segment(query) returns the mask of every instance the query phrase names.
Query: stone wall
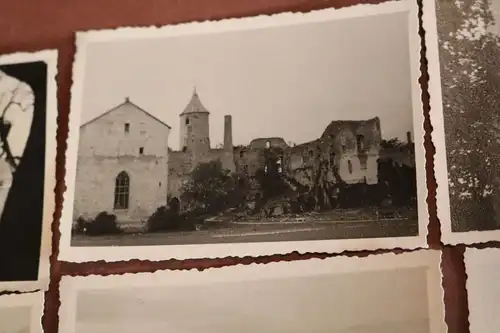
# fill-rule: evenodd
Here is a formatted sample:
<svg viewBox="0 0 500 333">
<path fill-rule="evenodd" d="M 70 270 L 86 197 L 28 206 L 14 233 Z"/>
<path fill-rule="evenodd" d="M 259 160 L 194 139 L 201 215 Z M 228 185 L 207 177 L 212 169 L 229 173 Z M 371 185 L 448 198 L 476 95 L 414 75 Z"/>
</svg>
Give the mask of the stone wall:
<svg viewBox="0 0 500 333">
<path fill-rule="evenodd" d="M 80 136 L 75 187 L 74 218 L 79 216 L 94 217 L 98 212 L 105 211 L 117 215 L 120 222 L 144 219 L 153 213 L 158 206 L 165 205 L 168 185 L 168 136 L 170 131 L 169 127 L 128 101 L 116 108 L 96 119 L 82 126 L 80 130 Z M 129 209 L 114 210 L 114 201 L 115 181 L 118 174 L 123 171 L 127 173 L 130 178 L 130 186 Z"/>
<path fill-rule="evenodd" d="M 89 217 L 94 217 L 100 212 L 104 211 L 115 214 L 120 222 L 139 221 L 147 218 L 159 207 L 166 204 L 167 190 L 168 183 L 167 179 L 165 158 L 149 156 L 137 157 L 121 156 L 123 157 L 80 157 L 78 163 L 75 197 L 74 219 L 80 216 Z M 114 209 L 114 201 L 115 181 L 118 174 L 123 171 L 127 173 L 130 179 L 129 196 L 129 209 Z"/>
</svg>

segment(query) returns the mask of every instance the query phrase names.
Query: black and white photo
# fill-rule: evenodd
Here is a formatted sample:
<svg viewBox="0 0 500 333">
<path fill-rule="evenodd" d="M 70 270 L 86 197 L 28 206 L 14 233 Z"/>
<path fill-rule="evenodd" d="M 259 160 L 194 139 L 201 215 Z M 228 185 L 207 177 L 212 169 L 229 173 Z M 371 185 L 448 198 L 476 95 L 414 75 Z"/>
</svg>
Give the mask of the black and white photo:
<svg viewBox="0 0 500 333">
<path fill-rule="evenodd" d="M 48 50 L 34 53 L 19 53 L 0 56 L 0 233 L 0 289 L 16 289 L 14 281 L 24 283 L 48 278 L 51 237 L 50 227 L 55 207 L 55 169 L 57 114 L 55 77 L 57 69 L 57 51 Z"/>
<path fill-rule="evenodd" d="M 35 293 L 13 294 L 0 295 L 0 331 L 3 333 L 42 333 L 41 319 L 43 314 L 43 292 L 33 292 Z"/>
<path fill-rule="evenodd" d="M 140 331 L 146 333 L 166 332 L 179 333 L 257 332 L 276 333 L 302 332 L 321 333 L 334 332 L 359 333 L 445 333 L 443 294 L 441 287 L 440 252 L 432 250 L 400 254 L 372 255 L 364 258 L 339 256 L 334 258 L 233 266 L 203 270 L 173 271 L 103 276 L 73 277 L 63 277 L 61 283 L 61 307 L 59 313 L 59 331 L 67 333 L 124 333 Z"/>
<path fill-rule="evenodd" d="M 77 32 L 77 53 L 74 64 L 65 202 L 60 256 L 66 260 L 81 261 L 102 259 L 219 257 L 237 255 L 364 249 L 426 247 L 427 215 L 423 144 L 423 121 L 419 82 L 420 45 L 417 6 L 412 1 L 405 0 L 296 14 L 283 14 L 154 28 L 141 28 Z"/>
<path fill-rule="evenodd" d="M 500 64 L 500 0 L 458 0 L 454 1 L 436 0 L 426 0 L 424 5 L 427 9 L 424 14 L 430 80 L 429 87 L 431 105 L 432 139 L 436 148 L 435 163 L 435 173 L 437 181 L 437 198 L 438 216 L 441 222 L 443 242 L 452 244 L 484 242 L 492 240 L 500 240 L 500 174 L 497 166 L 500 161 L 500 76 L 497 70 Z"/>
</svg>

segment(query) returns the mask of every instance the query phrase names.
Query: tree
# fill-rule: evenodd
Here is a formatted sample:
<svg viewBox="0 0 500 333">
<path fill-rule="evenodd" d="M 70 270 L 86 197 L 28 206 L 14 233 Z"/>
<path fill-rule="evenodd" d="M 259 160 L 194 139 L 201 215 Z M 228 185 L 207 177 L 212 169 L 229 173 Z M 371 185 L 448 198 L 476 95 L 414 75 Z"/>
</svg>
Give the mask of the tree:
<svg viewBox="0 0 500 333">
<path fill-rule="evenodd" d="M 10 167 L 12 172 L 16 170 L 25 148 L 28 138 L 33 117 L 34 103 L 34 95 L 30 86 L 23 82 L 0 71 L 0 148 L 1 146 L 0 158 L 6 161 Z M 11 139 L 15 133 L 15 140 Z"/>
<path fill-rule="evenodd" d="M 382 149 L 383 148 L 402 148 L 406 146 L 408 144 L 404 142 L 402 142 L 397 138 L 391 138 L 393 139 L 386 140 L 382 140 L 380 145 Z"/>
<path fill-rule="evenodd" d="M 440 42 L 440 59 L 442 79 L 443 105 L 447 150 L 452 226 L 457 232 L 472 228 L 489 229 L 498 227 L 499 216 L 500 212 L 496 212 L 500 198 L 498 167 L 500 160 L 498 145 L 500 141 L 500 72 L 500 45 L 498 36 L 492 31 L 495 23 L 487 0 L 459 0 L 451 1 L 439 0 L 437 6 L 437 17 Z M 477 221 L 480 216 L 483 220 Z"/>
<path fill-rule="evenodd" d="M 217 213 L 229 207 L 233 206 L 242 202 L 241 196 L 243 195 L 244 186 L 239 186 L 241 182 L 238 176 L 232 175 L 229 170 L 223 169 L 220 160 L 204 163 L 200 163 L 192 172 L 190 176 L 190 180 L 181 188 L 181 200 L 186 203 L 189 210 L 196 210 L 205 213 Z"/>
</svg>

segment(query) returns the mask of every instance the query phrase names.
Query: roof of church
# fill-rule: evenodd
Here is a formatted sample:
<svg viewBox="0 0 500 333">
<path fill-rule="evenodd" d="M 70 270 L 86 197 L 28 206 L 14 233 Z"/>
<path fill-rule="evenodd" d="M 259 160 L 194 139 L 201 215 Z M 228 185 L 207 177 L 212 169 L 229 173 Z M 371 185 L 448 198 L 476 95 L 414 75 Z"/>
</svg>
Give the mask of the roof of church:
<svg viewBox="0 0 500 333">
<path fill-rule="evenodd" d="M 209 114 L 209 112 L 203 105 L 195 88 L 193 91 L 193 93 L 190 101 L 184 110 L 181 114 L 181 115 L 195 113 L 205 113 Z"/>
<path fill-rule="evenodd" d="M 144 113 L 148 116 L 152 118 L 170 129 L 172 128 L 167 124 L 151 114 L 137 105 L 135 103 L 131 102 L 129 97 L 126 97 L 124 102 L 114 107 L 100 115 L 82 124 L 80 127 L 83 127 L 93 122 L 110 113 L 114 111 L 127 104 L 132 106 L 136 109 Z"/>
</svg>

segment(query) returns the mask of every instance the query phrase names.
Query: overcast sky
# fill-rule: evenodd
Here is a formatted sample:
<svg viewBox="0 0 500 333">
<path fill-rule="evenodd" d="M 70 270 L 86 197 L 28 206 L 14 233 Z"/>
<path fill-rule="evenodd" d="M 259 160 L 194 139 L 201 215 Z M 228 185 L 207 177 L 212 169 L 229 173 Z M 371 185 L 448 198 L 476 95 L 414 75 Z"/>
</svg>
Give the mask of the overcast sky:
<svg viewBox="0 0 500 333">
<path fill-rule="evenodd" d="M 397 333 L 429 333 L 427 286 L 426 270 L 422 268 L 407 269 L 291 278 L 187 286 L 132 288 L 87 292 L 79 292 L 76 318 L 77 324 L 76 333 L 156 333 L 160 332 L 183 333 L 227 333 L 231 332 L 246 333 Z"/>
<path fill-rule="evenodd" d="M 389 139 L 395 137 L 406 139 L 406 132 L 412 130 L 412 107 L 408 31 L 408 13 L 399 13 L 338 20 L 328 22 L 241 32 L 228 32 L 202 36 L 174 37 L 152 40 L 93 43 L 88 46 L 82 121 L 87 121 L 121 103 L 128 96 L 135 103 L 172 127 L 169 146 L 179 149 L 179 115 L 189 101 L 195 85 L 204 106 L 211 112 L 210 126 L 212 147 L 223 141 L 223 115 L 233 114 L 233 144 L 248 144 L 253 138 L 277 136 L 296 143 L 306 142 L 318 138 L 331 120 L 360 120 L 377 116 L 381 117 L 382 137 Z"/>
</svg>

